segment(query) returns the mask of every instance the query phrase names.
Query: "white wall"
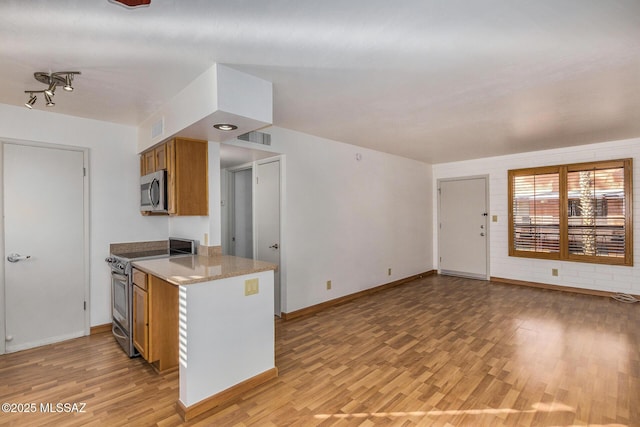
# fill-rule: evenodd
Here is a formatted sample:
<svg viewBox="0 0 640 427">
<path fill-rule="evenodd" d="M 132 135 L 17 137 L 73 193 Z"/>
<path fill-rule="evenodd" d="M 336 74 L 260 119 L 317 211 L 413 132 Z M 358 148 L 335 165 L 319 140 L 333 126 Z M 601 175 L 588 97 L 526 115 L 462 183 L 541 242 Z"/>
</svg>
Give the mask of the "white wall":
<svg viewBox="0 0 640 427">
<path fill-rule="evenodd" d="M 109 254 L 109 243 L 167 239 L 167 217 L 143 217 L 139 212 L 139 162 L 137 154 L 137 128 L 62 115 L 54 113 L 0 104 L 0 138 L 83 147 L 89 147 L 90 211 L 90 287 L 91 291 L 90 308 L 90 322 L 92 326 L 111 322 L 110 307 L 110 272 L 104 260 Z"/>
<path fill-rule="evenodd" d="M 432 240 L 432 170 L 428 164 L 276 127 L 270 127 L 264 131 L 272 135 L 272 149 L 286 155 L 285 182 L 286 190 L 285 213 L 286 219 L 283 250 L 286 266 L 282 280 L 283 291 L 286 296 L 282 310 L 290 312 L 433 269 Z M 332 280 L 332 290 L 326 290 L 326 280 Z M 361 161 L 356 160 L 356 153 L 361 153 Z M 392 276 L 387 275 L 388 268 L 392 268 Z"/>
<path fill-rule="evenodd" d="M 634 158 L 634 182 L 640 183 L 640 138 L 513 155 L 433 165 L 434 183 L 434 191 L 438 179 L 488 174 L 490 178 L 490 217 L 497 214 L 498 222 L 490 222 L 490 276 L 587 289 L 640 294 L 640 248 L 636 248 L 634 254 L 634 267 L 612 266 L 563 261 L 555 261 L 512 257 L 508 257 L 508 198 L 507 189 L 508 183 L 507 170 L 519 168 L 627 158 Z M 640 185 L 635 185 L 633 210 L 635 223 L 634 240 L 636 243 L 640 234 Z M 434 211 L 434 265 L 437 265 L 437 194 L 435 190 L 432 204 Z M 552 268 L 557 268 L 560 272 L 556 278 L 551 275 Z"/>
</svg>

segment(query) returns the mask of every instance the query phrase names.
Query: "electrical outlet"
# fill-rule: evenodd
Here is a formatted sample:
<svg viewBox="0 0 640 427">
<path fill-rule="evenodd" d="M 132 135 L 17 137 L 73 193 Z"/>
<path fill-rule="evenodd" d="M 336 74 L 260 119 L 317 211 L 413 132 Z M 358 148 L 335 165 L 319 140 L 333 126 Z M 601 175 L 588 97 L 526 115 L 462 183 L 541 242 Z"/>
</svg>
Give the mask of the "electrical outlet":
<svg viewBox="0 0 640 427">
<path fill-rule="evenodd" d="M 558 270 L 557 268 L 553 268 L 552 271 L 552 276 L 556 276 L 557 278 L 558 274 Z"/>
<path fill-rule="evenodd" d="M 392 272 L 392 269 L 390 268 L 388 268 L 388 276 L 391 276 Z"/>
<path fill-rule="evenodd" d="M 331 290 L 332 286 L 332 284 L 331 280 L 328 280 L 326 283 L 326 288 L 327 290 Z"/>
<path fill-rule="evenodd" d="M 498 215 L 493 215 L 492 218 L 492 222 L 498 222 Z"/>
<path fill-rule="evenodd" d="M 245 280 L 245 296 L 249 296 L 251 295 L 258 294 L 259 292 L 259 279 L 257 278 L 252 278 L 254 279 L 249 279 Z"/>
</svg>

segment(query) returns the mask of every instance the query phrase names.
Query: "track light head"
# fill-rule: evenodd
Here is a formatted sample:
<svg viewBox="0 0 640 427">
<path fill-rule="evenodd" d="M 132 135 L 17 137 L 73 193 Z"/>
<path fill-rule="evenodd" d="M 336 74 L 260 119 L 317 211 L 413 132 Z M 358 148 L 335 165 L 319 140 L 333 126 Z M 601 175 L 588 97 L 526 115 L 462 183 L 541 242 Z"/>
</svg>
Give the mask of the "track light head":
<svg viewBox="0 0 640 427">
<path fill-rule="evenodd" d="M 51 81 L 50 85 L 49 85 L 48 89 L 45 90 L 44 93 L 49 96 L 53 96 L 54 95 L 57 84 L 55 81 Z"/>
<path fill-rule="evenodd" d="M 72 92 L 74 89 L 72 85 L 73 78 L 73 74 L 66 74 L 65 79 L 65 84 L 63 87 L 64 90 L 70 92 Z"/>
<path fill-rule="evenodd" d="M 51 107 L 55 106 L 55 104 L 52 99 L 50 95 L 45 91 L 45 95 L 46 105 L 47 107 Z"/>
<path fill-rule="evenodd" d="M 30 99 L 24 104 L 27 108 L 32 109 L 37 99 L 37 96 L 31 93 L 30 95 Z"/>
</svg>

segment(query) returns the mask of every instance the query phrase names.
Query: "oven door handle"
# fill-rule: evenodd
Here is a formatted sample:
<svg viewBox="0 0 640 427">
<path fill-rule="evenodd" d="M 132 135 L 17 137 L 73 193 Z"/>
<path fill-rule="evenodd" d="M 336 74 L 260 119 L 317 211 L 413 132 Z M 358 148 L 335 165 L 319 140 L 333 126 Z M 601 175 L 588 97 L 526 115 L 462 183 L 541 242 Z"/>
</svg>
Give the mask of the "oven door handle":
<svg viewBox="0 0 640 427">
<path fill-rule="evenodd" d="M 113 335 L 121 339 L 127 340 L 128 339 L 127 337 L 116 332 L 116 325 L 112 325 L 112 331 Z"/>
<path fill-rule="evenodd" d="M 128 276 L 113 272 L 111 273 L 112 277 L 112 278 L 128 283 Z"/>
</svg>

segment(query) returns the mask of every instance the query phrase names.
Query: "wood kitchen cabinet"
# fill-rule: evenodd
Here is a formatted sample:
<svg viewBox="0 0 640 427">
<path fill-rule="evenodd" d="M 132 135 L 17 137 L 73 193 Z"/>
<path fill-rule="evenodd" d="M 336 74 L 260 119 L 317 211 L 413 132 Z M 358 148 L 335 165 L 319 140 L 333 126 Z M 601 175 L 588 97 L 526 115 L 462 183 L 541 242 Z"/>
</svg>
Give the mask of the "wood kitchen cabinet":
<svg viewBox="0 0 640 427">
<path fill-rule="evenodd" d="M 168 169 L 166 150 L 166 142 L 161 144 L 143 152 L 140 157 L 141 161 L 141 175 L 145 175 L 159 170 Z"/>
<path fill-rule="evenodd" d="M 143 358 L 152 364 L 157 371 L 163 372 L 177 367 L 179 350 L 178 333 L 179 329 L 178 310 L 178 287 L 159 278 L 134 269 L 133 274 L 134 279 L 133 306 L 134 315 L 133 338 L 134 344 Z"/>
<path fill-rule="evenodd" d="M 133 280 L 134 284 L 133 289 L 133 343 L 136 348 L 144 359 L 148 361 L 149 326 L 147 280 L 147 274 L 134 269 L 133 272 Z"/>
<path fill-rule="evenodd" d="M 208 215 L 208 141 L 183 138 L 175 138 L 144 151 L 141 155 L 141 175 L 164 169 L 167 169 L 167 187 L 168 215 L 181 215 L 204 216 Z"/>
<path fill-rule="evenodd" d="M 144 152 L 141 156 L 141 175 L 143 176 L 149 173 L 155 172 L 156 168 L 155 167 L 155 158 L 153 150 L 149 150 L 148 152 Z"/>
<path fill-rule="evenodd" d="M 168 169 L 166 149 L 166 144 L 162 144 L 153 149 L 155 164 L 155 170 Z"/>
</svg>

